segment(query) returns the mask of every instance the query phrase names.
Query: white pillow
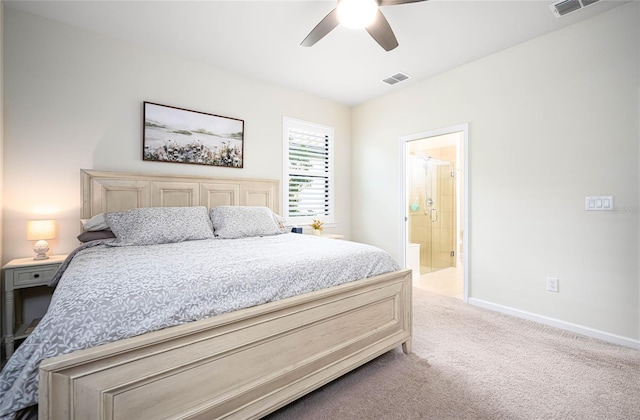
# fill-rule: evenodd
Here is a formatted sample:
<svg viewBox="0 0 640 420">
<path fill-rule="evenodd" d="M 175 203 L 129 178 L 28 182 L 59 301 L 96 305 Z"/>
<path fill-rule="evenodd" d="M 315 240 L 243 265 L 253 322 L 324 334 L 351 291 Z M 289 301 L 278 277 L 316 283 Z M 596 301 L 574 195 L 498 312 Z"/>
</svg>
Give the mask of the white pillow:
<svg viewBox="0 0 640 420">
<path fill-rule="evenodd" d="M 117 239 L 107 245 L 113 246 L 148 245 L 178 242 L 191 240 L 214 239 L 212 226 L 205 207 L 199 207 L 157 207 L 132 209 L 122 212 L 109 213 L 104 216 Z"/>
<path fill-rule="evenodd" d="M 230 239 L 259 236 L 275 235 L 283 233 L 274 219 L 272 211 L 268 207 L 248 206 L 221 206 L 210 209 L 210 216 L 214 229 L 214 233 L 217 238 Z"/>
<path fill-rule="evenodd" d="M 101 213 L 94 216 L 90 219 L 80 219 L 83 226 L 83 231 L 99 231 L 109 229 L 109 227 L 105 218 L 105 213 Z"/>
</svg>

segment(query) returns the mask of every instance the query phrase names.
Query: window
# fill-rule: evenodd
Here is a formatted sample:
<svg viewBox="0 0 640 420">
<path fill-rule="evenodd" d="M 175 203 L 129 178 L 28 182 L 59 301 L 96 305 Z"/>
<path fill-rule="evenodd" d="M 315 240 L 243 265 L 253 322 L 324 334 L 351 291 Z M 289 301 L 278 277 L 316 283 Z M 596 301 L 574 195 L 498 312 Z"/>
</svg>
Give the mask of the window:
<svg viewBox="0 0 640 420">
<path fill-rule="evenodd" d="M 304 224 L 311 223 L 315 218 L 331 224 L 334 220 L 333 150 L 334 132 L 333 128 L 285 117 L 283 122 L 284 152 L 284 207 L 284 216 L 291 222 L 297 224 Z"/>
</svg>

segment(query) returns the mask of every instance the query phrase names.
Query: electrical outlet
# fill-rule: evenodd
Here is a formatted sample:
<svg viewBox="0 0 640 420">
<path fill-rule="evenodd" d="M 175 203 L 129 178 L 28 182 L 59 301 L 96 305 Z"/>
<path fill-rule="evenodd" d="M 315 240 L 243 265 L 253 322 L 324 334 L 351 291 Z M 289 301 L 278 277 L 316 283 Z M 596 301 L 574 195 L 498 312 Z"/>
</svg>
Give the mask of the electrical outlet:
<svg viewBox="0 0 640 420">
<path fill-rule="evenodd" d="M 557 278 L 551 277 L 547 277 L 546 280 L 546 290 L 552 292 L 559 292 L 559 279 Z"/>
</svg>

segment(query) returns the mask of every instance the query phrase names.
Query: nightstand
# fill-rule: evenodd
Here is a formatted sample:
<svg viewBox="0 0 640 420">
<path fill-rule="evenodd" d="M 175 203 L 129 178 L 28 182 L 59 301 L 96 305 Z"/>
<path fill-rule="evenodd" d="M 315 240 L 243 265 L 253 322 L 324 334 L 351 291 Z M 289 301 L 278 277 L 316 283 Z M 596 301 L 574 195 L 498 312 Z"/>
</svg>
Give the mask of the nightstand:
<svg viewBox="0 0 640 420">
<path fill-rule="evenodd" d="M 24 258 L 12 260 L 2 267 L 2 272 L 4 284 L 3 307 L 3 335 L 7 360 L 11 356 L 14 350 L 14 341 L 26 338 L 32 331 L 39 319 L 23 319 L 23 292 L 31 288 L 39 288 L 45 293 L 52 294 L 54 289 L 46 286 L 65 259 L 67 255 L 54 255 L 47 259 L 41 260 L 35 260 L 31 258 Z"/>
<path fill-rule="evenodd" d="M 336 234 L 321 234 L 317 236 L 319 236 L 324 238 L 333 239 L 337 239 L 339 240 L 344 239 L 344 235 Z"/>
<path fill-rule="evenodd" d="M 344 239 L 344 235 L 339 234 L 321 233 L 320 234 L 316 233 L 308 233 L 311 234 L 311 235 L 323 238 L 332 239 L 337 239 L 339 240 Z"/>
</svg>

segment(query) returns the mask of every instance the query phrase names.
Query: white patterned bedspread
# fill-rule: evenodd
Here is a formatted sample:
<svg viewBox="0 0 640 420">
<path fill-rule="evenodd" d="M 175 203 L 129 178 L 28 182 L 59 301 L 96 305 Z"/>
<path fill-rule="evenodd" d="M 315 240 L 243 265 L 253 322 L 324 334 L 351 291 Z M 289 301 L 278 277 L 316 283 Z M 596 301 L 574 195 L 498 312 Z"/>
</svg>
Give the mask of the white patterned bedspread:
<svg viewBox="0 0 640 420">
<path fill-rule="evenodd" d="M 372 246 L 299 234 L 285 234 L 275 236 L 226 240 L 218 239 L 145 246 L 111 247 L 103 244 L 81 250 L 70 262 L 56 289 L 47 313 L 31 335 L 18 348 L 0 375 L 0 418 L 11 418 L 17 410 L 37 404 L 39 363 L 44 359 L 208 317 L 306 293 L 400 269 L 398 265 L 386 252 Z"/>
</svg>

